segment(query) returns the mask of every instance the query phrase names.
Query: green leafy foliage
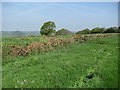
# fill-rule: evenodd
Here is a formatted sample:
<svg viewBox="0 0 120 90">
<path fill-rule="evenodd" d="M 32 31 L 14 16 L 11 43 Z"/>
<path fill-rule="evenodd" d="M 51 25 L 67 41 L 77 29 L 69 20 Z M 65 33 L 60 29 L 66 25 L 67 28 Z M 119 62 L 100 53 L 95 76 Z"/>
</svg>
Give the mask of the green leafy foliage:
<svg viewBox="0 0 120 90">
<path fill-rule="evenodd" d="M 97 27 L 95 28 L 91 29 L 93 30 L 85 29 L 84 29 L 80 31 L 76 32 L 76 34 L 90 34 L 103 33 L 120 33 L 120 27 L 116 27 L 104 28 Z"/>
<path fill-rule="evenodd" d="M 119 32 L 117 27 L 109 27 L 111 28 L 107 28 L 104 32 L 105 33 L 114 33 Z"/>
<path fill-rule="evenodd" d="M 56 29 L 55 31 L 56 27 L 56 26 L 54 22 L 50 21 L 47 22 L 46 21 L 40 29 L 40 34 L 43 35 L 52 36 L 50 35 L 55 35 Z"/>
<path fill-rule="evenodd" d="M 106 28 L 102 28 L 96 27 L 97 28 L 93 28 L 90 32 L 91 33 L 103 33 L 105 29 Z"/>
<path fill-rule="evenodd" d="M 83 31 L 79 31 L 75 34 L 89 34 L 90 32 L 90 30 L 86 28 L 86 29 L 81 30 Z"/>
<path fill-rule="evenodd" d="M 57 31 L 56 34 L 57 35 L 62 35 L 63 36 L 68 35 L 72 35 L 72 33 L 68 30 L 63 28 L 63 29 Z"/>
</svg>

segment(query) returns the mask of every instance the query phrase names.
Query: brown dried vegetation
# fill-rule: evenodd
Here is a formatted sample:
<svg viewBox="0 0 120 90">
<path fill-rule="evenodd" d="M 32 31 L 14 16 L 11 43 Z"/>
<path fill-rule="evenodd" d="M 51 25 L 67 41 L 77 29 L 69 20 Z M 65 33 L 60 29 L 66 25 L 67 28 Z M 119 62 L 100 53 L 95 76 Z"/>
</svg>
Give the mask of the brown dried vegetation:
<svg viewBox="0 0 120 90">
<path fill-rule="evenodd" d="M 79 42 L 81 43 L 86 41 L 87 40 L 91 40 L 95 38 L 105 38 L 110 36 L 108 35 L 81 35 L 83 36 L 79 35 L 75 35 L 75 36 L 68 38 L 64 39 L 66 38 L 58 37 L 54 38 L 56 37 L 50 37 L 48 41 L 49 42 L 36 42 L 32 43 L 29 45 L 25 47 L 19 46 L 11 46 L 11 51 L 12 55 L 18 56 L 17 55 L 21 56 L 25 56 L 29 54 L 30 52 L 35 51 L 41 51 L 39 52 L 44 51 L 46 51 L 47 52 L 51 50 L 56 48 L 57 47 L 65 47 L 70 44 L 72 43 Z"/>
</svg>

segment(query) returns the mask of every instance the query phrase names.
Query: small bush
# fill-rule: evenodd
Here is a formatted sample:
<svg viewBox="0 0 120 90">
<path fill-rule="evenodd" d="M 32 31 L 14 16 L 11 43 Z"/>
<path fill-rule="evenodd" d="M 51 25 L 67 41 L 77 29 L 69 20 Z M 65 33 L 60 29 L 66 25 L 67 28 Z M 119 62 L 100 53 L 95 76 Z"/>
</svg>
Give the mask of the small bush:
<svg viewBox="0 0 120 90">
<path fill-rule="evenodd" d="M 56 32 L 56 35 L 62 35 L 63 36 L 68 35 L 72 35 L 72 33 L 68 30 L 63 28 L 63 29 L 60 30 Z"/>
</svg>

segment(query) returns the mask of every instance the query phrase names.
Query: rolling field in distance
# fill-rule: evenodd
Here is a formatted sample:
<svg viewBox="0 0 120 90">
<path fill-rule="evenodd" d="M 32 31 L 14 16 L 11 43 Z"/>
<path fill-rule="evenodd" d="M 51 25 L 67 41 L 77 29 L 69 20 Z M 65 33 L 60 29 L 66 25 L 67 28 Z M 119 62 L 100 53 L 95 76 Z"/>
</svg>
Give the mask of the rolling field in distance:
<svg viewBox="0 0 120 90">
<path fill-rule="evenodd" d="M 39 42 L 43 43 L 49 42 L 50 37 L 40 36 L 15 38 L 17 37 L 4 37 L 2 41 L 2 65 L 3 63 L 2 70 L 2 87 L 5 88 L 102 88 L 100 87 L 107 88 L 113 88 L 118 87 L 118 34 L 114 34 L 114 35 L 110 34 L 110 37 L 102 38 L 97 37 L 93 39 L 89 40 L 85 40 L 84 42 L 77 42 L 77 41 L 73 43 L 68 42 L 66 43 L 72 36 L 65 37 L 61 37 L 65 44 L 65 46 L 64 47 L 61 43 L 59 48 L 57 45 L 51 47 L 55 47 L 50 50 L 46 51 L 34 51 L 28 52 L 24 55 L 20 54 L 16 55 L 11 54 L 11 47 L 20 46 L 25 49 L 32 43 L 39 43 Z M 57 37 L 52 37 L 55 38 L 59 38 Z M 93 36 L 96 35 L 95 33 Z"/>
</svg>

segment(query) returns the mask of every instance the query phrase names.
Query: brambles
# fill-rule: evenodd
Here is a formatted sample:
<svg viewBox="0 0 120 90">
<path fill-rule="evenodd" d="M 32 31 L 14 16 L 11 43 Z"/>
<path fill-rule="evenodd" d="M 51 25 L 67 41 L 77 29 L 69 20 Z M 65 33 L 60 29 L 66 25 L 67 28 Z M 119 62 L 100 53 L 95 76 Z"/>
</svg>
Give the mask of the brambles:
<svg viewBox="0 0 120 90">
<path fill-rule="evenodd" d="M 50 38 L 46 41 L 48 42 L 35 42 L 28 45 L 27 43 L 27 45 L 23 47 L 24 46 L 13 46 L 11 47 L 11 51 L 12 55 L 26 56 L 27 55 L 33 51 L 37 51 L 41 52 L 43 51 L 47 52 L 54 49 L 58 48 L 62 48 L 67 46 L 73 43 L 79 42 L 82 43 L 86 41 L 91 40 L 98 38 L 103 38 L 110 37 L 110 35 L 106 34 L 97 34 L 95 35 L 76 35 L 68 38 L 58 37 L 48 37 Z"/>
<path fill-rule="evenodd" d="M 18 55 L 20 56 L 23 55 L 24 56 L 28 54 L 28 50 L 27 49 L 22 47 L 23 46 L 12 46 L 11 49 L 12 55 L 16 55 L 14 56 Z"/>
<path fill-rule="evenodd" d="M 66 46 L 66 45 L 74 42 L 73 38 L 66 39 L 62 38 L 51 38 L 47 41 L 49 42 L 36 42 L 32 43 L 29 45 L 25 47 L 19 46 L 13 46 L 11 47 L 11 51 L 13 55 L 17 55 L 22 56 L 20 55 L 25 56 L 28 54 L 33 51 L 46 51 L 46 52 L 50 50 L 55 49 L 57 47 L 62 47 Z"/>
</svg>

